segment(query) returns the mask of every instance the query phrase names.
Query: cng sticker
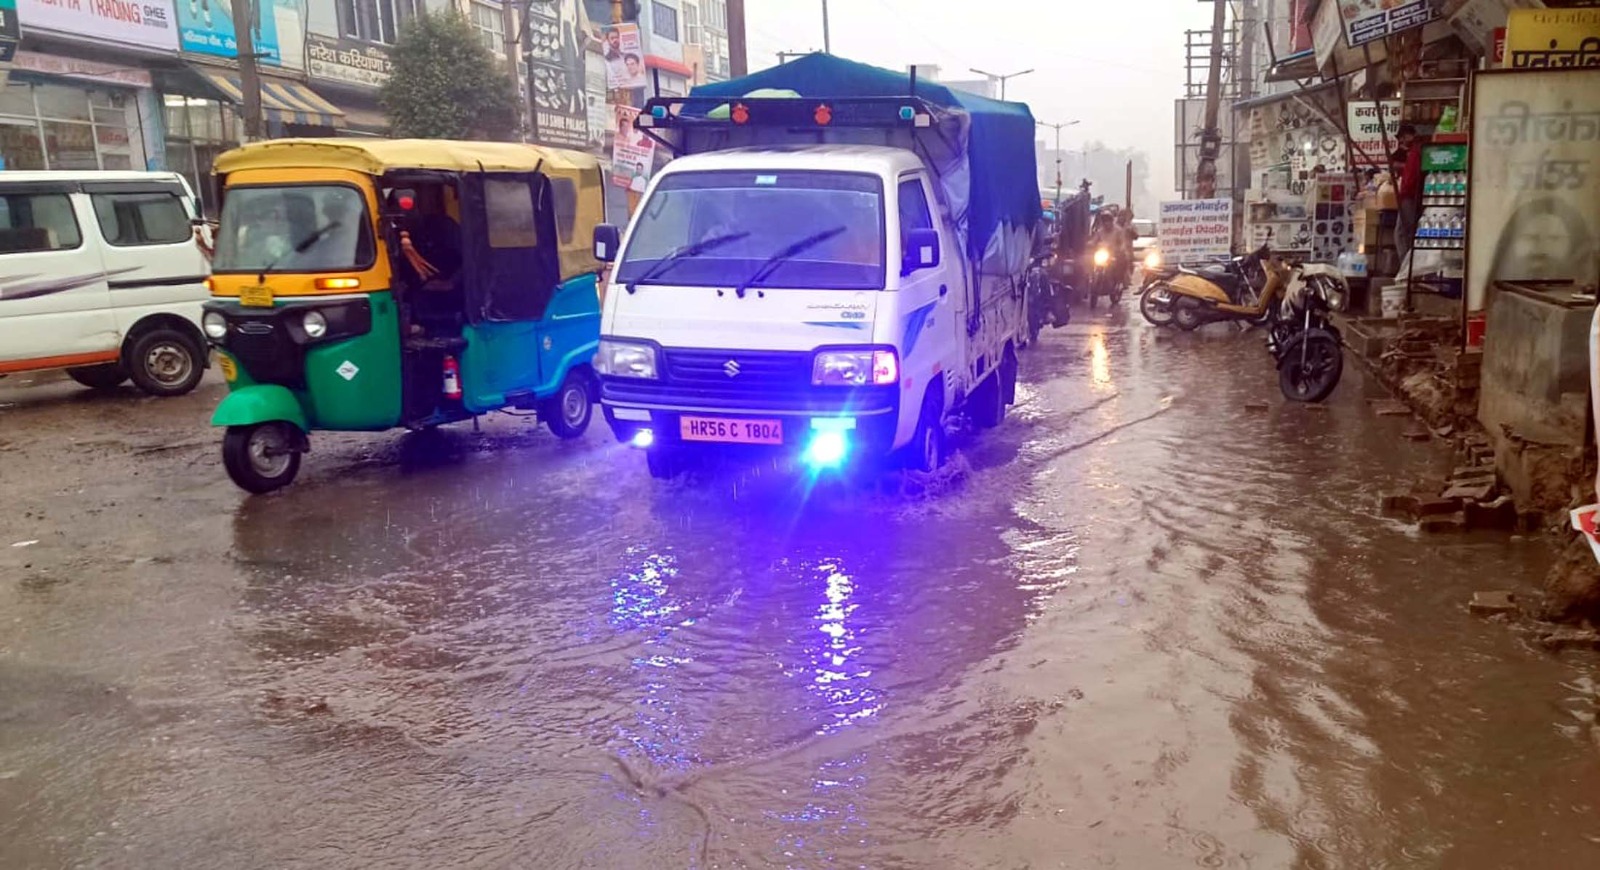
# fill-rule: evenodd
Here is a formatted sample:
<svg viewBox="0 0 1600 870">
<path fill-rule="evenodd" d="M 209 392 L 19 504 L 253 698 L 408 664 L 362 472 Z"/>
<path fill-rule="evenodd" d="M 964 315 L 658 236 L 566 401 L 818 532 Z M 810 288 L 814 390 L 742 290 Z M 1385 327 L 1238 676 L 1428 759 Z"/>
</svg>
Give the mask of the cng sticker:
<svg viewBox="0 0 1600 870">
<path fill-rule="evenodd" d="M 352 362 L 346 359 L 336 370 L 337 374 L 347 381 L 352 381 L 359 372 L 359 368 Z"/>
</svg>

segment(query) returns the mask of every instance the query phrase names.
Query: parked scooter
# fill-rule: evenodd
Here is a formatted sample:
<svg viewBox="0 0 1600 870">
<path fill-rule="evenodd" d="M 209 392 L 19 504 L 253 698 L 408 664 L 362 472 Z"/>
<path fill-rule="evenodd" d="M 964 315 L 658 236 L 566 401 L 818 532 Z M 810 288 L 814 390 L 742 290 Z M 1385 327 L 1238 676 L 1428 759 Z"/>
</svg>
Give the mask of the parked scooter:
<svg viewBox="0 0 1600 870">
<path fill-rule="evenodd" d="M 1270 248 L 1266 245 L 1254 252 L 1223 265 L 1204 267 L 1198 270 L 1180 269 L 1177 275 L 1161 283 L 1169 297 L 1173 324 L 1185 331 L 1191 331 L 1207 323 L 1218 322 L 1243 322 L 1253 325 L 1267 325 L 1276 314 L 1275 304 L 1284 286 L 1271 280 L 1271 273 L 1264 272 L 1262 264 L 1271 258 Z"/>
<path fill-rule="evenodd" d="M 1269 284 L 1282 282 L 1286 289 L 1269 331 L 1267 348 L 1277 362 L 1280 388 L 1284 396 L 1291 401 L 1315 403 L 1325 400 L 1339 384 L 1343 370 L 1342 337 L 1331 321 L 1331 313 L 1344 310 L 1349 297 L 1347 283 L 1334 267 L 1322 263 L 1291 267 L 1274 258 L 1265 262 Z"/>
<path fill-rule="evenodd" d="M 1165 283 L 1180 273 L 1176 266 L 1163 265 L 1158 249 L 1150 249 L 1145 256 L 1141 270 L 1141 286 L 1139 292 L 1139 310 L 1147 321 L 1156 326 L 1166 326 L 1172 324 L 1173 316 L 1171 304 L 1173 298 L 1165 287 Z"/>
</svg>

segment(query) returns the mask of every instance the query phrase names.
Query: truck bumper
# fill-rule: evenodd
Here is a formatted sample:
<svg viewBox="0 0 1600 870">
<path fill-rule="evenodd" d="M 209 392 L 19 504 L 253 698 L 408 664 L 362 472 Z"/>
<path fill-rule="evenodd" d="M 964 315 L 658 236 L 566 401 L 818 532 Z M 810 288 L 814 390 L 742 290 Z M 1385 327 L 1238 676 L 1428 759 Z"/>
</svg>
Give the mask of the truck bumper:
<svg viewBox="0 0 1600 870">
<path fill-rule="evenodd" d="M 602 381 L 602 410 L 618 442 L 640 445 L 665 445 L 762 453 L 802 453 L 820 432 L 843 432 L 852 453 L 883 456 L 893 451 L 900 407 L 898 400 L 866 406 L 841 403 L 756 411 L 620 400 L 613 397 Z M 685 438 L 684 418 L 718 421 L 775 423 L 782 430 L 782 445 L 756 445 Z M 641 443 L 640 432 L 650 432 Z"/>
</svg>

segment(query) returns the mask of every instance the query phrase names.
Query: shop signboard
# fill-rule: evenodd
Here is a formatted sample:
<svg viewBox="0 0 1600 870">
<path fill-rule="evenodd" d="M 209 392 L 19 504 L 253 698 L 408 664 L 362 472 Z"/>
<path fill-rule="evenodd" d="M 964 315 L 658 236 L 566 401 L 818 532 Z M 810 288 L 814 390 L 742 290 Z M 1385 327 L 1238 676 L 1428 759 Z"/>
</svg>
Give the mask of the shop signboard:
<svg viewBox="0 0 1600 870">
<path fill-rule="evenodd" d="M 1405 0 L 1397 3 L 1392 0 L 1329 0 L 1329 4 L 1338 8 L 1342 17 L 1345 43 L 1352 48 L 1378 41 L 1398 33 L 1428 24 L 1438 16 L 1433 4 L 1426 0 Z"/>
<path fill-rule="evenodd" d="M 1573 281 L 1590 284 L 1600 272 L 1600 68 L 1492 71 L 1475 76 L 1473 90 L 1466 277 L 1468 314 L 1486 310 L 1490 286 L 1499 281 Z"/>
<path fill-rule="evenodd" d="M 548 146 L 584 150 L 589 144 L 589 126 L 586 90 L 586 53 L 578 39 L 581 28 L 576 0 L 556 0 L 552 3 L 531 5 L 526 12 L 529 16 L 527 54 L 528 69 L 533 105 L 533 140 Z"/>
<path fill-rule="evenodd" d="M 391 77 L 392 63 L 388 47 L 342 37 L 333 37 L 311 34 L 306 38 L 306 58 L 308 73 L 313 78 L 370 89 L 380 88 Z"/>
<path fill-rule="evenodd" d="M 1233 201 L 1228 198 L 1165 201 L 1160 203 L 1157 230 L 1158 245 L 1164 262 L 1177 264 L 1202 262 L 1219 257 L 1227 257 L 1231 254 Z"/>
<path fill-rule="evenodd" d="M 1514 69 L 1600 67 L 1600 9 L 1517 9 L 1510 13 L 1507 25 L 1506 50 L 1507 66 Z"/>
<path fill-rule="evenodd" d="M 237 33 L 229 0 L 177 0 L 177 15 L 180 49 L 185 52 L 229 58 L 238 56 Z M 288 0 L 254 0 L 255 18 L 249 23 L 253 49 L 262 64 L 280 66 L 282 58 L 278 39 L 276 10 L 278 3 Z"/>
<path fill-rule="evenodd" d="M 20 27 L 16 0 L 0 0 L 0 63 L 5 63 L 11 61 L 20 37 Z M 0 79 L 0 87 L 5 83 Z"/>
<path fill-rule="evenodd" d="M 16 20 L 29 30 L 47 30 L 84 42 L 105 42 L 169 52 L 177 49 L 177 37 L 172 0 L 14 0 Z M 0 0 L 1 7 L 7 0 Z"/>
<path fill-rule="evenodd" d="M 1387 157 L 1396 147 L 1401 124 L 1402 104 L 1400 100 L 1380 101 L 1353 101 L 1348 104 L 1347 111 L 1351 164 L 1358 167 L 1387 166 Z"/>
<path fill-rule="evenodd" d="M 152 76 L 149 70 L 130 68 L 125 65 L 26 51 L 17 51 L 14 58 L 13 69 L 63 78 L 140 88 L 152 87 Z"/>
</svg>

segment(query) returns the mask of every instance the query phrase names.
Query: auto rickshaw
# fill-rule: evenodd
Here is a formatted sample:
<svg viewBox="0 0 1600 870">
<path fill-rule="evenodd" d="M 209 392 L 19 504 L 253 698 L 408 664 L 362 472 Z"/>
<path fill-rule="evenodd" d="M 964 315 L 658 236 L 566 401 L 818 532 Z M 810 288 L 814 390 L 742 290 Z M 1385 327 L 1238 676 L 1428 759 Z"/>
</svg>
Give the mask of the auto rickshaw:
<svg viewBox="0 0 1600 870">
<path fill-rule="evenodd" d="M 584 154 L 510 143 L 421 140 L 291 139 L 249 144 L 219 156 L 214 165 L 223 203 L 213 262 L 212 300 L 206 303 L 201 323 L 231 390 L 211 420 L 225 428 L 222 459 L 235 484 L 257 494 L 292 483 L 313 430 L 354 431 L 421 430 L 509 408 L 534 411 L 559 438 L 579 438 L 590 423 L 596 390 L 590 364 L 600 333 L 595 228 L 604 222 L 604 179 L 598 161 Z"/>
</svg>

